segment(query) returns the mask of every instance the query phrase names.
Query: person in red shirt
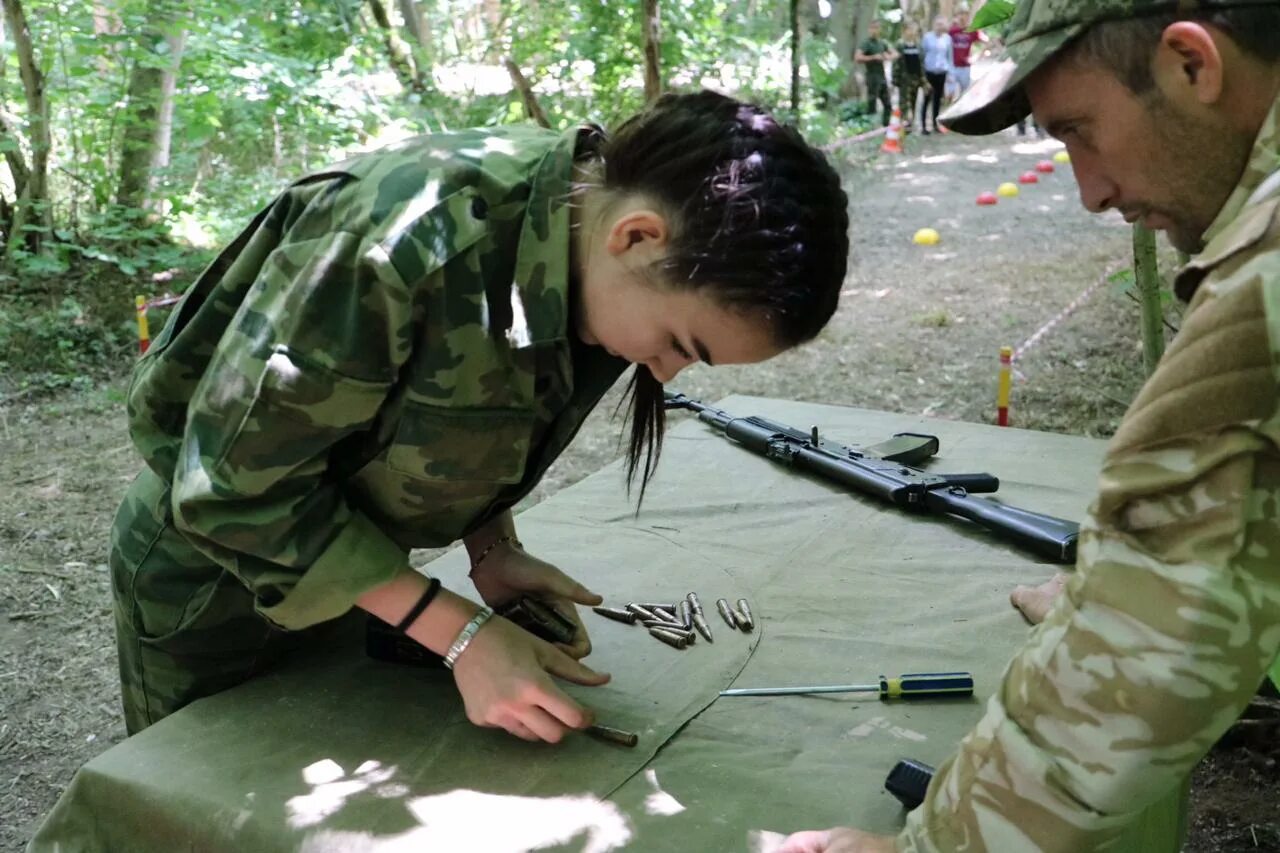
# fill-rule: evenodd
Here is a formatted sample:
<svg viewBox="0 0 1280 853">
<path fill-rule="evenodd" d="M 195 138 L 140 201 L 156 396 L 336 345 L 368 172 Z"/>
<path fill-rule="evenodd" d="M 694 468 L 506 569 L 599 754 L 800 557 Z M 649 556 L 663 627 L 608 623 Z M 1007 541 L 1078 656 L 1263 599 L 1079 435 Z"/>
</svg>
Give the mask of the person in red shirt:
<svg viewBox="0 0 1280 853">
<path fill-rule="evenodd" d="M 958 89 L 956 93 L 957 97 L 970 87 L 970 55 L 972 47 L 979 42 L 981 35 L 977 33 L 969 31 L 969 17 L 967 12 L 961 12 L 956 14 L 949 32 L 952 41 L 953 53 L 953 78 Z"/>
</svg>

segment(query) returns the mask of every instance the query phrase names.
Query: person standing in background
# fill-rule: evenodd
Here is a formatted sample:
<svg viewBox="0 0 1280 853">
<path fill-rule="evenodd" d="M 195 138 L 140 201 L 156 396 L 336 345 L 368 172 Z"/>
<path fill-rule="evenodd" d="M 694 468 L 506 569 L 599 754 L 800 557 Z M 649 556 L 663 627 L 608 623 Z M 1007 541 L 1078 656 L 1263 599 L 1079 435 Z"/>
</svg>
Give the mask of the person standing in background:
<svg viewBox="0 0 1280 853">
<path fill-rule="evenodd" d="M 892 46 L 881 38 L 881 26 L 879 20 L 871 20 L 868 30 L 868 36 L 858 47 L 855 53 L 855 62 L 865 65 L 865 79 L 867 90 L 867 113 L 874 113 L 877 100 L 883 104 L 882 120 L 885 126 L 889 125 L 892 107 L 890 92 L 884 69 L 884 61 L 895 61 L 898 57 Z"/>
<path fill-rule="evenodd" d="M 929 108 L 931 103 L 933 109 L 932 128 L 939 132 L 938 117 L 947 80 L 954 68 L 953 44 L 947 29 L 945 17 L 939 16 L 934 21 L 932 31 L 925 34 L 922 43 L 924 73 L 930 89 L 925 100 L 922 112 L 921 129 L 925 135 L 929 135 Z"/>
<path fill-rule="evenodd" d="M 899 103 L 903 116 L 903 126 L 908 129 L 913 126 L 916 112 L 916 105 L 920 90 L 925 87 L 923 59 L 923 50 L 920 41 L 920 26 L 914 21 L 909 20 L 904 23 L 903 37 L 896 47 L 899 57 L 893 66 L 893 84 L 898 89 Z"/>
<path fill-rule="evenodd" d="M 953 78 L 955 82 L 957 98 L 969 88 L 971 82 L 970 62 L 972 48 L 980 40 L 981 34 L 969 31 L 969 17 L 967 12 L 960 12 L 955 15 L 949 34 L 952 43 L 953 63 Z"/>
</svg>

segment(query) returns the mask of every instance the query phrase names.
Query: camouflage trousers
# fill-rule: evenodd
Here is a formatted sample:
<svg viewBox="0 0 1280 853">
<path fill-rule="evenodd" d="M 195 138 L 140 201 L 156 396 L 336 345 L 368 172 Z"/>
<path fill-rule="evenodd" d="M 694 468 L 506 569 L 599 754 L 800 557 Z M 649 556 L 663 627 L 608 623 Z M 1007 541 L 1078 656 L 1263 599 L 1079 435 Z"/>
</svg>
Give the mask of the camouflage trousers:
<svg viewBox="0 0 1280 853">
<path fill-rule="evenodd" d="M 236 577 L 198 551 L 173 525 L 168 485 L 147 468 L 130 486 L 112 527 L 110 557 L 119 664 L 126 728 L 131 735 L 199 698 L 221 692 L 275 666 L 293 654 L 330 642 L 348 629 L 345 618 L 298 632 L 286 632 L 273 626 L 254 611 L 252 595 Z"/>
</svg>

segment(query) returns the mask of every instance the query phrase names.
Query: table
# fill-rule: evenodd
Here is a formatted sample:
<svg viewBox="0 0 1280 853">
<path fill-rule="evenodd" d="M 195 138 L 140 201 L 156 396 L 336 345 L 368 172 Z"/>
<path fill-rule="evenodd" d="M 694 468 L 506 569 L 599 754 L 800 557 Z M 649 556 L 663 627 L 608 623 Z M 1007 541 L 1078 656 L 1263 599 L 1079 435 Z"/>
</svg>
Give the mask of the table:
<svg viewBox="0 0 1280 853">
<path fill-rule="evenodd" d="M 736 850 L 767 847 L 766 833 L 849 824 L 876 831 L 897 831 L 905 813 L 881 785 L 901 756 L 938 764 L 976 720 L 1027 627 L 1006 600 L 1013 584 L 1045 580 L 1056 569 L 963 523 L 909 515 L 758 458 L 687 417 L 669 432 L 661 463 L 638 517 L 626 499 L 617 462 L 521 515 L 518 525 L 527 549 L 573 573 L 612 602 L 673 600 L 697 590 L 716 638 L 679 652 L 645 636 L 642 630 L 586 614 L 596 651 L 587 661 L 615 676 L 604 688 L 571 688 L 605 723 L 641 732 L 640 746 L 632 751 L 574 735 L 556 748 L 469 726 L 447 672 L 368 661 L 359 647 L 329 652 L 186 708 L 94 759 L 81 770 L 31 845 L 32 853 L 101 850 L 297 851 Z M 1098 440 L 736 395 L 719 404 L 736 415 L 757 414 L 804 429 L 820 423 L 829 439 L 867 445 L 902 431 L 937 433 L 943 448 L 932 468 L 950 473 L 989 471 L 1001 478 L 1000 497 L 1015 505 L 1069 518 L 1082 518 L 1104 449 Z M 881 673 L 971 670 L 978 686 L 974 699 L 895 703 L 848 696 L 717 698 L 724 687 L 874 681 Z M 759 626 L 750 636 L 730 631 L 713 609 L 717 597 L 750 599 Z M 466 555 L 458 548 L 427 567 L 455 588 L 465 589 Z"/>
</svg>

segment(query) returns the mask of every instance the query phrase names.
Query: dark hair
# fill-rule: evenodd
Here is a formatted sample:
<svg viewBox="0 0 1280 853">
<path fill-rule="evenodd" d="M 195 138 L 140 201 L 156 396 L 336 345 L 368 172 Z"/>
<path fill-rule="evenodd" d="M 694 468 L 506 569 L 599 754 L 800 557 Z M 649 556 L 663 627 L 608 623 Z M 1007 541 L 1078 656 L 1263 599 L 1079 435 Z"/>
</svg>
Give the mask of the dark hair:
<svg viewBox="0 0 1280 853">
<path fill-rule="evenodd" d="M 761 320 L 781 347 L 790 347 L 814 338 L 834 314 L 849 255 L 847 199 L 839 178 L 822 153 L 807 144 L 795 129 L 781 124 L 761 108 L 708 90 L 696 93 L 664 95 L 638 115 L 625 122 L 600 146 L 604 190 L 641 193 L 659 200 L 674 214 L 669 252 L 651 271 L 662 287 L 703 292 L 724 309 Z M 660 453 L 665 424 L 662 385 L 644 365 L 637 365 L 627 392 L 631 420 L 627 473 L 628 489 L 632 485 L 644 450 L 640 500 Z"/>
<path fill-rule="evenodd" d="M 1076 40 L 1069 49 L 1071 58 L 1087 66 L 1099 66 L 1109 71 L 1136 95 L 1145 95 L 1155 87 L 1151 64 L 1162 34 L 1167 27 L 1179 21 L 1196 21 L 1216 27 L 1226 33 L 1245 54 L 1265 63 L 1280 62 L 1280 6 L 1268 5 L 1174 13 L 1159 13 L 1136 18 L 1106 21 L 1094 25 Z"/>
</svg>

